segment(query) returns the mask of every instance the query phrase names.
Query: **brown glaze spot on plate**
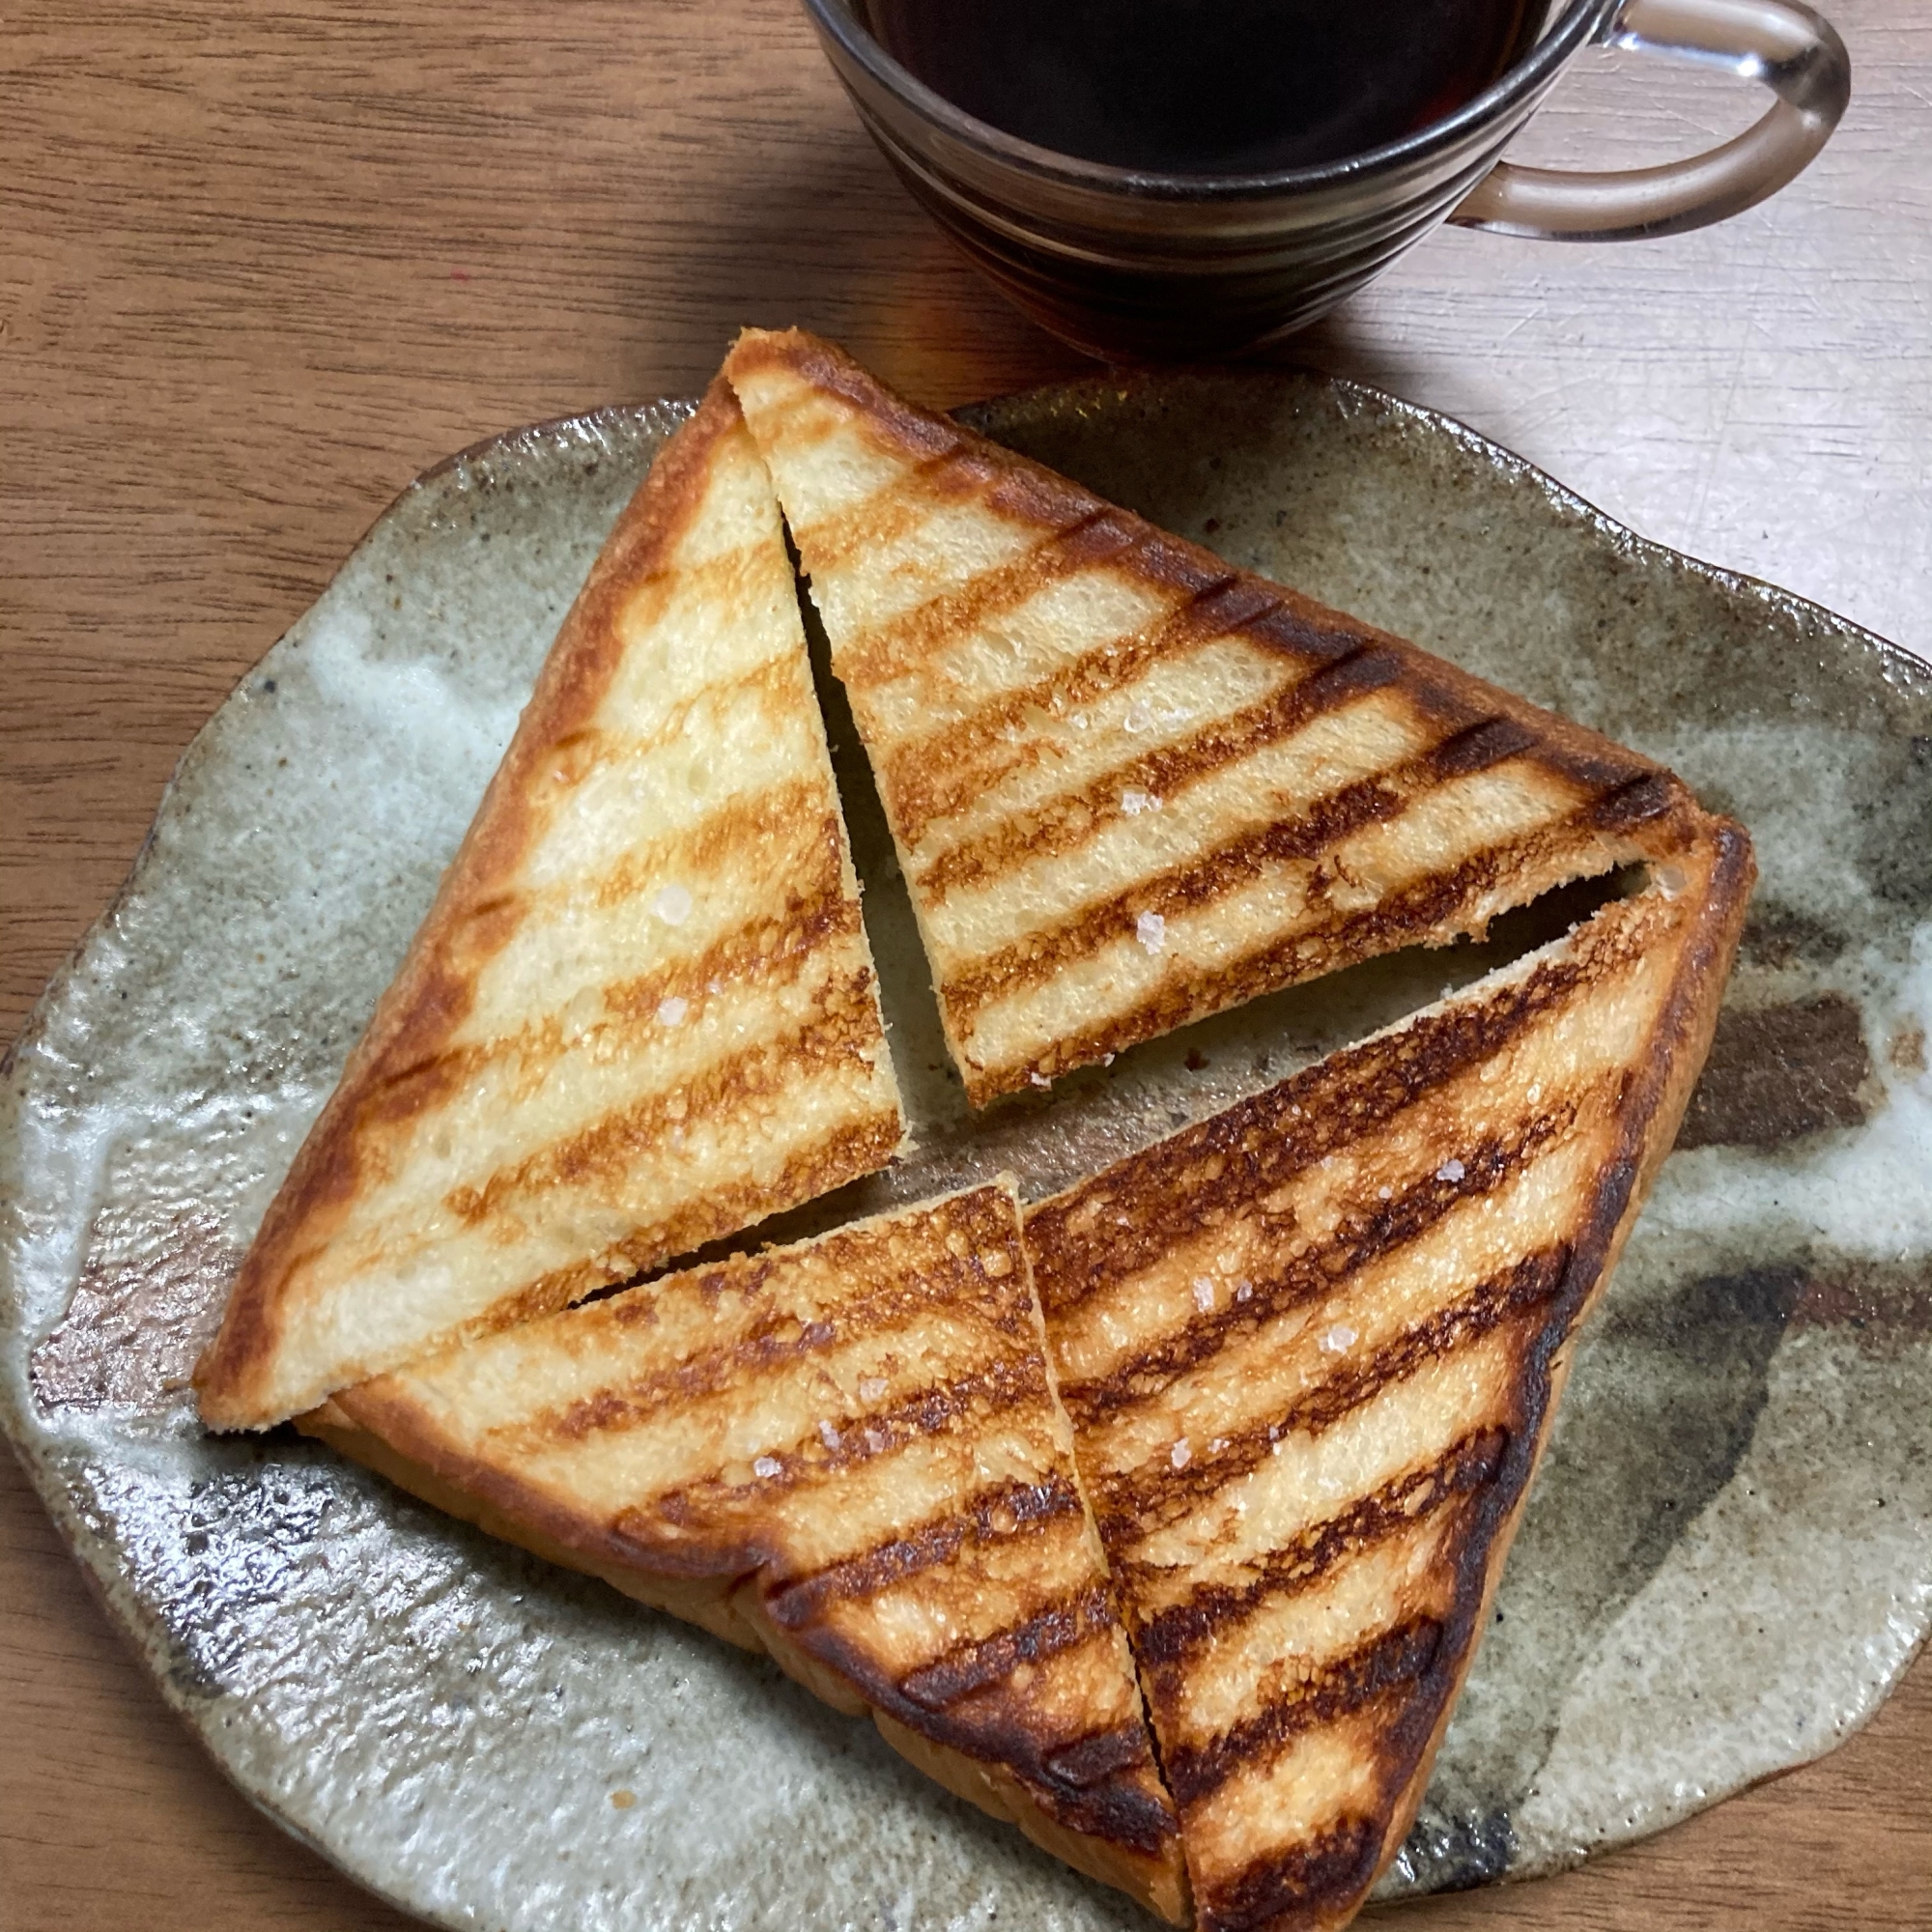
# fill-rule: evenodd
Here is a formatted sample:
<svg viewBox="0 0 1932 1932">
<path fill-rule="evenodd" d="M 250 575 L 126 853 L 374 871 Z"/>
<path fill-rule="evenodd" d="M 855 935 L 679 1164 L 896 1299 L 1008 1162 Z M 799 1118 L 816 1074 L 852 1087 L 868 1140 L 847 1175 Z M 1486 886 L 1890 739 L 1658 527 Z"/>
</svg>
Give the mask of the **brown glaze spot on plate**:
<svg viewBox="0 0 1932 1932">
<path fill-rule="evenodd" d="M 1932 1268 L 1904 1266 L 1845 1260 L 1821 1264 L 1805 1281 L 1789 1318 L 1792 1326 L 1850 1329 L 1873 1349 L 1890 1350 L 1932 1341 Z"/>
<path fill-rule="evenodd" d="M 1842 994 L 1827 993 L 1800 1002 L 1755 1009 L 1725 1010 L 1675 1146 L 1682 1150 L 1717 1145 L 1767 1147 L 1827 1129 L 1857 1127 L 1869 1117 L 1875 1096 L 1874 1071 L 1858 1009 Z"/>
</svg>

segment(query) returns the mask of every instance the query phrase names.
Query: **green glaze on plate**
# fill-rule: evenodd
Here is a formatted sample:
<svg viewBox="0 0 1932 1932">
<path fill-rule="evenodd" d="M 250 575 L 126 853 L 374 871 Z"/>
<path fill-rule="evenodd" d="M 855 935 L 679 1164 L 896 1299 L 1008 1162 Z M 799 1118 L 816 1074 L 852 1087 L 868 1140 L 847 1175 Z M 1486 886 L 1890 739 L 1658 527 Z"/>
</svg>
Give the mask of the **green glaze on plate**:
<svg viewBox="0 0 1932 1932">
<path fill-rule="evenodd" d="M 248 1442 L 202 1436 L 185 1384 L 242 1248 L 423 911 L 497 760 L 544 649 L 611 522 L 685 406 L 652 405 L 514 433 L 440 468 L 411 487 L 189 748 L 130 881 L 33 1013 L 0 1086 L 0 1415 L 59 1523 L 176 1706 L 252 1800 L 370 1887 L 444 1925 L 497 1928 L 1096 1928 L 1149 1921 L 915 1775 L 870 1734 L 743 1654 L 444 1520 L 285 1431 Z M 982 406 L 976 423 L 1153 518 L 1662 757 L 1754 833 L 1763 876 L 1710 1070 L 1578 1361 L 1487 1637 L 1390 1893 L 1552 1870 L 1826 1750 L 1865 1719 L 1923 1641 L 1932 1610 L 1932 670 L 1817 608 L 1644 543 L 1460 426 L 1360 387 L 1287 373 L 1103 379 Z M 922 1146 L 909 1164 L 791 1218 L 786 1233 L 1009 1167 L 1037 1194 L 1221 1106 L 1465 980 L 1525 939 L 1386 961 L 1263 1001 L 970 1120 L 941 1053 L 930 993 L 877 809 L 834 691 L 828 696 L 898 1065 Z"/>
</svg>

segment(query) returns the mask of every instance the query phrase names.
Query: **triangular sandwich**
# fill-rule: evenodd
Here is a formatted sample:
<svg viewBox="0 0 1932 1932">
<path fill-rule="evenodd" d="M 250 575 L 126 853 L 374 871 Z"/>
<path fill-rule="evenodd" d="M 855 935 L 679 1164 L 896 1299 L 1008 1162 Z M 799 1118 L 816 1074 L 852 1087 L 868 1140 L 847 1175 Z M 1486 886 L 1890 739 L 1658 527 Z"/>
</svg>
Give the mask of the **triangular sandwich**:
<svg viewBox="0 0 1932 1932">
<path fill-rule="evenodd" d="M 766 1647 L 789 1672 L 842 1710 L 872 1713 L 884 1735 L 914 1763 L 1086 1872 L 1129 1890 L 1172 1921 L 1185 1918 L 1173 1810 L 1155 1770 L 1129 1654 L 1072 1463 L 1070 1433 L 1052 1392 L 1011 1186 L 991 1185 L 842 1229 L 816 1240 L 659 1279 L 437 1355 L 338 1396 L 303 1425 L 439 1505 L 752 1648 Z"/>
<path fill-rule="evenodd" d="M 433 1347 L 554 1309 L 887 1163 L 903 1132 L 867 949 L 776 500 L 729 389 L 720 383 L 662 453 L 591 570 L 432 910 L 261 1226 L 197 1378 L 203 1416 L 214 1428 L 263 1428 Z"/>
<path fill-rule="evenodd" d="M 1568 1372 L 1572 1334 L 1611 1269 L 1704 1058 L 1753 871 L 1738 828 L 1707 820 L 1642 890 L 1481 983 L 1034 1208 L 1027 1234 L 1061 1393 L 1139 1663 L 1204 1932 L 1334 1928 L 1350 1918 L 1407 1832 Z"/>
<path fill-rule="evenodd" d="M 744 334 L 724 366 L 767 462 L 872 764 L 929 953 L 948 1040 L 975 1105 L 1267 991 L 1405 946 L 1446 943 L 1562 882 L 1605 872 L 1663 849 L 1688 794 L 1662 768 L 1398 639 L 1222 561 L 1050 471 L 897 397 L 832 345 L 796 331 Z"/>
</svg>

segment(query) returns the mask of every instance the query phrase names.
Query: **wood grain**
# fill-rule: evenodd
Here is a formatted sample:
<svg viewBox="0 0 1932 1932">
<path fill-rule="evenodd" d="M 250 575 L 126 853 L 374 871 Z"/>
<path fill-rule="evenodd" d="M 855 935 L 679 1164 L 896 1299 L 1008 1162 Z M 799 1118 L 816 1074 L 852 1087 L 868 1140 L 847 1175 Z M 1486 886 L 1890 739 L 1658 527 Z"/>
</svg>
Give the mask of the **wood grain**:
<svg viewBox="0 0 1932 1932">
<path fill-rule="evenodd" d="M 944 404 L 1072 372 L 1076 359 L 1009 313 L 947 251 L 863 140 L 790 0 L 428 0 L 281 6 L 232 0 L 9 0 L 0 21 L 0 1037 L 6 1037 L 128 868 L 175 758 L 231 684 L 315 595 L 360 530 L 418 469 L 499 427 L 615 400 L 696 389 L 740 324 L 801 322 L 835 334 L 921 397 Z M 1445 232 L 1295 347 L 1294 355 L 1463 415 L 1648 534 L 1814 596 L 1922 651 L 1932 651 L 1932 22 L 1915 0 L 1835 0 L 1857 71 L 1852 113 L 1817 166 L 1782 196 L 1718 229 L 1665 242 L 1571 249 Z M 0 1926 L 6 1930 L 366 1932 L 406 1922 L 257 1817 L 204 1761 L 107 1626 L 15 1469 L 4 1464 L 0 1512 Z M 1932 1666 L 1921 1665 L 1869 1731 L 1828 1760 L 1572 1876 L 1412 1909 L 1412 1927 L 1932 1927 Z M 1524 138 L 1526 158 L 1605 164 L 1650 159 L 1733 130 L 1756 104 L 1736 83 L 1592 56 Z"/>
</svg>

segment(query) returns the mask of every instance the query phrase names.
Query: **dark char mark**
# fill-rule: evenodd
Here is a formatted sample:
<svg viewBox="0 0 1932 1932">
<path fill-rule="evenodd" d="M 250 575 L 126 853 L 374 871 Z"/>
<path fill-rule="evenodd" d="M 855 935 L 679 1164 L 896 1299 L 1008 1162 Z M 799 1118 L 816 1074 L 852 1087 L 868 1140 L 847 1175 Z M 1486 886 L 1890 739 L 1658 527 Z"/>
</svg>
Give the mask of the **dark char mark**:
<svg viewBox="0 0 1932 1932">
<path fill-rule="evenodd" d="M 1320 1668 L 1308 1681 L 1257 1709 L 1207 1745 L 1167 1749 L 1163 1764 L 1170 1788 L 1183 1810 L 1211 1796 L 1238 1769 L 1271 1761 L 1297 1735 L 1352 1714 L 1384 1697 L 1402 1694 L 1435 1660 L 1442 1634 L 1441 1625 L 1432 1618 L 1418 1617 L 1384 1632 L 1351 1653 Z"/>
<path fill-rule="evenodd" d="M 1408 1027 L 1336 1055 L 1129 1159 L 1031 1210 L 1027 1226 L 1041 1302 L 1050 1315 L 1065 1313 L 1103 1287 L 1148 1266 L 1179 1243 L 1272 1191 L 1321 1157 L 1377 1133 L 1423 1095 L 1495 1055 L 1576 990 L 1612 968 L 1601 944 L 1557 955 L 1483 1001 L 1423 1015 Z"/>
<path fill-rule="evenodd" d="M 1264 1462 L 1275 1439 L 1293 1433 L 1320 1434 L 1422 1366 L 1441 1358 L 1551 1298 L 1564 1283 L 1570 1250 L 1560 1245 L 1525 1259 L 1501 1275 L 1478 1286 L 1465 1299 L 1394 1338 L 1364 1364 L 1341 1370 L 1309 1392 L 1274 1423 L 1230 1439 L 1226 1448 L 1177 1471 L 1157 1461 L 1150 1468 L 1105 1479 L 1096 1486 L 1094 1500 L 1099 1524 L 1108 1543 L 1128 1548 L 1149 1532 L 1193 1513 L 1229 1483 Z"/>
<path fill-rule="evenodd" d="M 1218 1355 L 1234 1338 L 1250 1335 L 1288 1310 L 1338 1293 L 1351 1277 L 1426 1234 L 1462 1201 L 1485 1197 L 1525 1167 L 1573 1124 L 1577 1107 L 1575 1100 L 1529 1122 L 1508 1140 L 1494 1135 L 1462 1151 L 1462 1176 L 1452 1181 L 1431 1172 L 1367 1211 L 1345 1214 L 1328 1239 L 1309 1246 L 1283 1266 L 1254 1281 L 1248 1301 L 1231 1301 L 1128 1358 L 1105 1378 L 1062 1382 L 1061 1399 L 1082 1423 L 1094 1422 L 1160 1395 L 1179 1377 Z M 1483 1284 L 1475 1292 L 1479 1297 L 1493 1285 Z M 1264 1217 L 1264 1236 L 1273 1230 Z"/>
<path fill-rule="evenodd" d="M 1036 1484 L 1009 1483 L 980 1492 L 961 1508 L 927 1522 L 898 1538 L 803 1577 L 787 1580 L 767 1592 L 766 1608 L 782 1627 L 795 1631 L 817 1619 L 836 1602 L 870 1596 L 906 1580 L 924 1570 L 951 1563 L 963 1547 L 1035 1534 L 1046 1523 L 1081 1514 L 1081 1499 L 1070 1482 L 1057 1476 Z"/>
<path fill-rule="evenodd" d="M 1411 1526 L 1454 1499 L 1492 1483 L 1500 1468 L 1509 1432 L 1492 1427 L 1460 1440 L 1432 1467 L 1407 1474 L 1320 1523 L 1260 1561 L 1253 1580 L 1239 1587 L 1210 1583 L 1198 1586 L 1183 1603 L 1171 1606 L 1140 1626 L 1134 1636 L 1136 1654 L 1151 1672 L 1163 1673 L 1179 1668 L 1224 1624 L 1244 1618 L 1261 1601 L 1310 1587 L 1340 1561 L 1368 1549 L 1397 1531 Z M 1126 1576 L 1136 1567 L 1130 1563 L 1120 1566 Z"/>
<path fill-rule="evenodd" d="M 826 1477 L 894 1452 L 914 1440 L 949 1432 L 968 1419 L 980 1425 L 992 1416 L 1030 1406 L 1044 1407 L 1050 1398 L 1042 1362 L 1037 1357 L 1020 1355 L 992 1361 L 985 1369 L 922 1389 L 896 1405 L 851 1423 L 842 1431 L 837 1447 L 825 1446 L 816 1434 L 771 1457 L 778 1470 L 744 1487 L 713 1478 L 664 1493 L 648 1505 L 626 1510 L 618 1520 L 627 1534 L 644 1540 L 653 1518 L 681 1531 L 701 1530 L 716 1520 L 722 1507 L 729 1511 L 752 1496 L 760 1510 L 784 1492 L 814 1487 Z"/>
<path fill-rule="evenodd" d="M 1374 1819 L 1353 1817 L 1340 1820 L 1321 1836 L 1288 1853 L 1268 1853 L 1229 1881 L 1209 1887 L 1197 1886 L 1197 1908 L 1201 1932 L 1278 1932 L 1317 1924 L 1324 1907 L 1331 1912 L 1339 1901 L 1350 1900 L 1367 1887 L 1379 1853 L 1381 1839 Z"/>
<path fill-rule="evenodd" d="M 1117 1624 L 1110 1590 L 1098 1583 L 1069 1599 L 1054 1603 L 1009 1629 L 982 1639 L 960 1644 L 932 1662 L 909 1674 L 902 1683 L 905 1694 L 929 1710 L 941 1710 L 1008 1678 L 1019 1665 L 1039 1662 L 1078 1646 L 1097 1633 Z"/>
</svg>

